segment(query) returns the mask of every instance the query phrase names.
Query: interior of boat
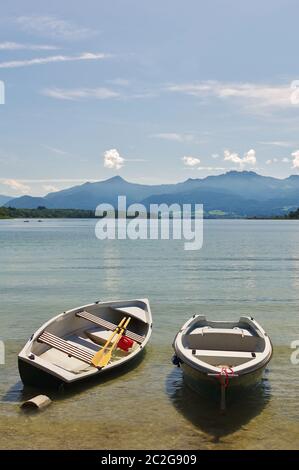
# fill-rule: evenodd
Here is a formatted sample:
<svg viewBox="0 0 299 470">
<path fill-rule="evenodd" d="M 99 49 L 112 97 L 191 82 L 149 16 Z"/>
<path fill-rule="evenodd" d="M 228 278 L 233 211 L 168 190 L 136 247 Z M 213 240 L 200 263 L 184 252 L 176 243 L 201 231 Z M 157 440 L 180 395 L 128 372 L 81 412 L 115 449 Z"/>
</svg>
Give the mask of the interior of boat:
<svg viewBox="0 0 299 470">
<path fill-rule="evenodd" d="M 131 320 L 124 334 L 131 339 L 131 346 L 127 351 L 116 346 L 108 364 L 114 363 L 128 356 L 141 346 L 147 334 L 149 326 L 146 306 L 142 301 L 137 301 L 133 304 L 108 306 L 104 304 L 94 304 L 81 309 L 76 309 L 65 313 L 48 324 L 43 332 L 36 338 L 31 348 L 32 353 L 51 364 L 74 374 L 79 374 L 93 369 L 98 370 L 90 363 L 93 357 L 104 345 L 114 330 L 124 317 Z M 117 335 L 110 341 L 110 346 L 116 341 Z"/>
<path fill-rule="evenodd" d="M 261 355 L 265 348 L 265 339 L 261 333 L 248 324 L 244 323 L 240 323 L 228 325 L 220 323 L 214 326 L 211 321 L 211 325 L 200 324 L 196 324 L 184 335 L 183 342 L 184 347 L 192 350 L 192 355 L 196 358 L 213 366 L 218 367 L 224 366 L 233 367 L 243 364 Z"/>
</svg>

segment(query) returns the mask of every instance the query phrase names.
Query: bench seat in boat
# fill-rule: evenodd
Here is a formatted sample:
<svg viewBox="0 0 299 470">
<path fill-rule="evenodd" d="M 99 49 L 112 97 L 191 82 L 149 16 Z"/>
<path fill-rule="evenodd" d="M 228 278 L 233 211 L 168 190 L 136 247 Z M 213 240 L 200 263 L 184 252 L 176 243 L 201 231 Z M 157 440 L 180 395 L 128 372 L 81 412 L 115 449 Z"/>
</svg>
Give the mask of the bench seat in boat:
<svg viewBox="0 0 299 470">
<path fill-rule="evenodd" d="M 190 349 L 213 350 L 247 352 L 253 352 L 261 350 L 264 345 L 264 340 L 258 336 L 253 334 L 249 331 L 241 328 L 227 329 L 203 327 L 204 328 L 196 328 L 191 332 L 185 336 L 186 344 Z"/>
<path fill-rule="evenodd" d="M 87 330 L 85 330 L 85 333 L 90 340 L 99 345 L 104 345 L 108 339 L 111 335 L 111 331 L 110 330 L 106 330 L 95 327 L 96 328 L 91 328 Z M 111 345 L 112 344 L 116 341 L 117 337 L 115 335 L 113 339 L 112 337 Z"/>
<path fill-rule="evenodd" d="M 105 329 L 111 330 L 111 331 L 115 330 L 116 327 L 117 329 L 117 324 L 112 323 L 107 320 L 104 319 L 96 316 L 87 311 L 83 310 L 78 312 L 75 315 L 97 325 Z M 134 332 L 127 329 L 126 328 L 125 335 L 128 337 L 134 341 L 135 341 L 141 344 L 144 341 L 145 337 Z M 114 308 L 113 310 L 117 310 L 122 311 L 122 312 L 127 314 L 128 313 L 128 309 L 127 307 L 125 312 L 124 309 L 118 309 Z"/>
<path fill-rule="evenodd" d="M 202 350 L 196 349 L 198 350 L 192 350 L 192 356 L 198 359 L 208 363 L 214 366 L 226 365 L 232 367 L 242 364 L 249 361 L 253 359 L 256 355 L 249 352 L 234 351 L 212 350 Z"/>
</svg>

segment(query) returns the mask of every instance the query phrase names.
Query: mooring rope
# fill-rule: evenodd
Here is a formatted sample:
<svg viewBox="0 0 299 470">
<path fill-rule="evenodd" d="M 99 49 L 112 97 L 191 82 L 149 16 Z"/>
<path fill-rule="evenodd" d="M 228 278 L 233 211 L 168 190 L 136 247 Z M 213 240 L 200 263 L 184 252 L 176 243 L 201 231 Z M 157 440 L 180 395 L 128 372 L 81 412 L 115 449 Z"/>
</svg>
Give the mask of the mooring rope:
<svg viewBox="0 0 299 470">
<path fill-rule="evenodd" d="M 234 375 L 234 370 L 230 367 L 223 366 L 221 369 L 220 373 L 217 376 L 217 377 L 220 381 L 221 386 L 223 386 L 226 388 L 228 387 L 229 383 L 229 377 L 233 377 Z M 226 381 L 222 382 L 222 378 L 225 374 L 225 380 Z"/>
</svg>

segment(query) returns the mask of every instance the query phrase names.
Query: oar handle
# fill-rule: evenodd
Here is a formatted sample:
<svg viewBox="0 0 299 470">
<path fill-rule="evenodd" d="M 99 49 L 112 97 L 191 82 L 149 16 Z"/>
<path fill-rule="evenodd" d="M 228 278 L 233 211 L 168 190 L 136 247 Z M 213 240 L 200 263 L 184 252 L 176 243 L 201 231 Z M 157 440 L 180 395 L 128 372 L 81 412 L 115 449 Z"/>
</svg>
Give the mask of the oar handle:
<svg viewBox="0 0 299 470">
<path fill-rule="evenodd" d="M 118 343 L 120 339 L 124 333 L 131 319 L 131 317 L 129 317 L 126 321 L 124 325 L 121 329 L 116 339 L 109 349 L 111 352 L 116 348 Z"/>
<path fill-rule="evenodd" d="M 126 320 L 126 317 L 124 317 L 112 333 L 107 340 L 103 347 L 101 351 L 104 351 L 109 345 L 116 334 L 119 333 L 120 329 Z"/>
<path fill-rule="evenodd" d="M 123 330 L 122 327 L 124 323 L 125 321 L 126 323 L 126 317 L 124 317 L 109 337 L 103 347 L 93 356 L 92 361 L 91 361 L 93 365 L 97 367 L 97 365 L 103 356 L 107 349 L 109 351 L 108 347 L 115 336 L 115 335 L 120 333 L 118 332 Z"/>
<path fill-rule="evenodd" d="M 128 318 L 125 323 L 122 329 L 124 332 L 127 327 L 131 319 L 131 317 L 128 317 Z"/>
</svg>

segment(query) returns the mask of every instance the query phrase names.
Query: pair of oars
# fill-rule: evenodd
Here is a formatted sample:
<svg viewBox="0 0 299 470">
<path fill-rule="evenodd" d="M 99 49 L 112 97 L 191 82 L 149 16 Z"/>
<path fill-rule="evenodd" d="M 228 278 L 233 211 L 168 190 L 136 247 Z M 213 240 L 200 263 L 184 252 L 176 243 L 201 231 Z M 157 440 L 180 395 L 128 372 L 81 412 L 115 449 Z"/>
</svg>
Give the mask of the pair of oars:
<svg viewBox="0 0 299 470">
<path fill-rule="evenodd" d="M 111 359 L 113 351 L 117 346 L 120 339 L 124 333 L 131 319 L 131 317 L 128 318 L 124 317 L 110 336 L 103 347 L 103 348 L 98 351 L 93 357 L 91 362 L 95 367 L 100 368 L 104 367 L 108 364 Z M 110 347 L 110 342 L 114 339 L 114 341 Z"/>
</svg>

